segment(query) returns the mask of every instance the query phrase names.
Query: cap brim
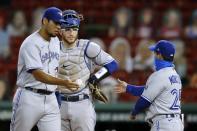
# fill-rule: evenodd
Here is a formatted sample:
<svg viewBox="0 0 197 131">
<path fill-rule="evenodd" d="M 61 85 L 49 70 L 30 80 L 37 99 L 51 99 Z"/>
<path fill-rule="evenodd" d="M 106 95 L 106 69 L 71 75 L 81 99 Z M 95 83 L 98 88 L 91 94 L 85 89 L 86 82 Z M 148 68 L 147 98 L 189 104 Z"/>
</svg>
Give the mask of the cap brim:
<svg viewBox="0 0 197 131">
<path fill-rule="evenodd" d="M 155 51 L 156 49 L 156 45 L 152 45 L 150 46 L 149 47 L 150 52 L 151 51 Z"/>
<path fill-rule="evenodd" d="M 64 23 L 66 21 L 63 19 L 59 19 L 61 20 L 52 20 L 60 24 Z"/>
</svg>

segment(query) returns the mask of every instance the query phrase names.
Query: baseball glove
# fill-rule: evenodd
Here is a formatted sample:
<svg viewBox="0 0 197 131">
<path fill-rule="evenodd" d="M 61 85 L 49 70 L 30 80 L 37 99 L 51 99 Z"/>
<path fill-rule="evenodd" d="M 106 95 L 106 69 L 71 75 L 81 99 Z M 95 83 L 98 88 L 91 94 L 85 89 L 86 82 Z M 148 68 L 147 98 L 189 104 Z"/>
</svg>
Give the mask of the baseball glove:
<svg viewBox="0 0 197 131">
<path fill-rule="evenodd" d="M 102 91 L 98 86 L 97 84 L 93 84 L 89 83 L 89 88 L 92 94 L 93 98 L 103 102 L 106 103 L 108 102 L 108 99 Z"/>
</svg>

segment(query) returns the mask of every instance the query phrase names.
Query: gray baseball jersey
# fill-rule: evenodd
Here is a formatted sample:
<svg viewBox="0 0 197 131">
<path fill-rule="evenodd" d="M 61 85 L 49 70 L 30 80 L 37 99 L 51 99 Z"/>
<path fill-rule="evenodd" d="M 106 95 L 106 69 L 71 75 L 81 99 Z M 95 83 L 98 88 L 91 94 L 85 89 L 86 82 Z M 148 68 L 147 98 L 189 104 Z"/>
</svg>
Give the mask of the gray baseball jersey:
<svg viewBox="0 0 197 131">
<path fill-rule="evenodd" d="M 58 38 L 51 38 L 50 42 L 43 39 L 37 31 L 25 39 L 21 46 L 19 53 L 18 64 L 18 69 L 17 84 L 18 88 L 14 96 L 13 103 L 13 108 L 11 122 L 10 127 L 10 131 L 30 131 L 33 126 L 37 124 L 39 131 L 60 131 L 61 126 L 60 123 L 60 111 L 58 105 L 57 100 L 54 93 L 48 95 L 36 93 L 32 91 L 26 89 L 23 87 L 28 87 L 38 89 L 42 89 L 54 92 L 57 87 L 56 85 L 49 85 L 36 80 L 31 73 L 31 70 L 38 69 L 53 76 L 56 76 L 59 63 L 59 59 L 60 43 Z"/>
<path fill-rule="evenodd" d="M 18 69 L 17 86 L 20 87 L 25 87 L 29 86 L 33 88 L 44 89 L 51 91 L 53 91 L 58 87 L 55 85 L 50 85 L 42 83 L 36 80 L 35 79 L 32 74 L 27 71 L 29 71 L 33 69 L 39 69 L 48 74 L 55 76 L 57 75 L 57 71 L 59 63 L 59 56 L 60 46 L 59 41 L 57 37 L 53 38 L 52 37 L 50 42 L 49 42 L 45 40 L 40 36 L 38 32 L 35 32 L 24 40 L 23 44 L 21 46 L 19 54 L 18 65 Z"/>
<path fill-rule="evenodd" d="M 182 86 L 181 81 L 179 76 L 173 67 L 167 67 L 155 72 L 151 75 L 147 81 L 146 86 L 142 95 L 142 97 L 152 103 L 148 109 L 146 111 L 146 116 L 145 120 L 150 119 L 157 115 L 166 114 L 179 114 L 181 113 L 180 104 L 181 90 Z"/>
</svg>

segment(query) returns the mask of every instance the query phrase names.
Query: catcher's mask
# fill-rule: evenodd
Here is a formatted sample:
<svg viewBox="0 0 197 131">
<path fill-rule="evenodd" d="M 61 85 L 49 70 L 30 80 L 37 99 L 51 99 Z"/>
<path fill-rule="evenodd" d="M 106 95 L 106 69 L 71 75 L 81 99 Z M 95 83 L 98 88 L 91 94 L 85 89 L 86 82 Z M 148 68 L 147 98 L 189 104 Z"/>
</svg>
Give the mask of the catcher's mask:
<svg viewBox="0 0 197 131">
<path fill-rule="evenodd" d="M 72 10 L 68 9 L 70 10 L 65 10 L 63 13 L 63 19 L 66 21 L 61 24 L 62 28 L 77 28 L 75 27 L 79 28 L 80 24 L 80 21 L 84 20 L 83 19 L 83 15 L 82 14 L 78 14 L 75 10 Z"/>
</svg>

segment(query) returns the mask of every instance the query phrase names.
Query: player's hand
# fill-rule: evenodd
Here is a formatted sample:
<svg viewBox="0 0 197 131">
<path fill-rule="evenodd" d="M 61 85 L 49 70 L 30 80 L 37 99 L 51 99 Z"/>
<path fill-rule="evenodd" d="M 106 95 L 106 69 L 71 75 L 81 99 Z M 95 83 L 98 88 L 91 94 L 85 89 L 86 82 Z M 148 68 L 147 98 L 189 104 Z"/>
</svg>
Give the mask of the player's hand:
<svg viewBox="0 0 197 131">
<path fill-rule="evenodd" d="M 135 120 L 136 119 L 136 115 L 130 115 L 129 118 L 131 120 Z"/>
<path fill-rule="evenodd" d="M 68 90 L 74 91 L 78 90 L 79 86 L 77 83 L 70 80 L 65 80 L 65 88 L 70 89 Z"/>
<path fill-rule="evenodd" d="M 116 89 L 114 89 L 116 93 L 122 93 L 126 92 L 126 89 L 127 83 L 118 79 L 118 83 L 115 88 Z"/>
</svg>

